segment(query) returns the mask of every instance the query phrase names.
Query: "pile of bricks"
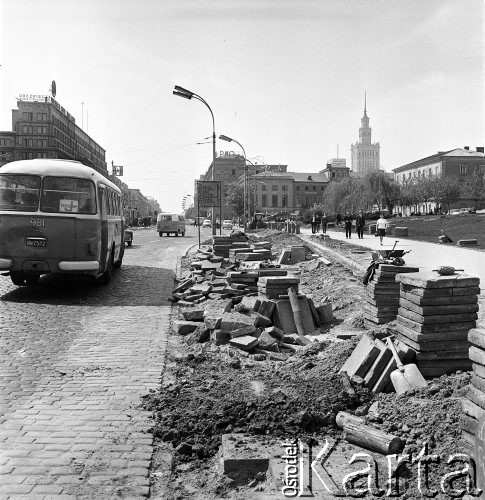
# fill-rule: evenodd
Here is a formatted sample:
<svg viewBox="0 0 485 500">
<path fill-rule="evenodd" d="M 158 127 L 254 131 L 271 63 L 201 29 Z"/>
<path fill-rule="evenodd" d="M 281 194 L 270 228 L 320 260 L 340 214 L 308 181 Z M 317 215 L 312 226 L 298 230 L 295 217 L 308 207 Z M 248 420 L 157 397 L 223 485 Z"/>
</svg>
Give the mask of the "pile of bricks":
<svg viewBox="0 0 485 500">
<path fill-rule="evenodd" d="M 267 277 L 261 277 L 258 281 L 258 290 L 260 297 L 268 299 L 276 299 L 280 298 L 280 295 L 287 295 L 289 287 L 293 288 L 298 294 L 298 289 L 300 280 L 298 277 L 290 276 L 269 276 Z"/>
<path fill-rule="evenodd" d="M 470 359 L 473 363 L 473 373 L 467 396 L 463 401 L 463 413 L 460 421 L 462 432 L 462 440 L 465 446 L 474 450 L 476 439 L 476 432 L 479 420 L 485 415 L 485 311 L 482 310 L 482 317 L 475 328 L 470 330 L 468 334 L 468 338 L 471 345 L 469 352 Z"/>
<path fill-rule="evenodd" d="M 247 239 L 246 235 L 242 234 L 242 235 L 233 236 L 229 235 L 213 235 L 213 250 L 215 255 L 222 257 L 229 258 L 229 253 L 231 249 L 236 248 L 240 248 L 242 243 L 243 244 L 247 245 Z"/>
<path fill-rule="evenodd" d="M 354 381 L 357 376 L 364 381 L 366 387 L 374 393 L 387 392 L 393 392 L 394 390 L 390 376 L 393 371 L 397 369 L 397 365 L 391 351 L 388 347 L 386 343 L 378 339 L 371 338 L 368 334 L 364 334 L 349 358 L 346 361 L 339 372 L 346 372 Z M 394 344 L 401 361 L 405 364 L 412 361 L 414 353 L 408 346 L 399 341 L 395 341 Z"/>
<path fill-rule="evenodd" d="M 395 279 L 400 282 L 400 295 L 397 322 L 398 338 L 416 352 L 416 364 L 425 377 L 434 377 L 452 373 L 458 370 L 471 370 L 471 362 L 468 356 L 469 347 L 468 332 L 476 326 L 477 313 L 478 309 L 477 296 L 480 292 L 478 278 L 463 275 L 441 276 L 433 272 L 422 273 L 400 274 Z"/>
<path fill-rule="evenodd" d="M 406 266 L 399 266 L 388 264 L 379 264 L 372 278 L 367 285 L 366 292 L 366 302 L 364 308 L 364 316 L 366 325 L 371 327 L 377 324 L 383 324 L 395 320 L 396 318 L 399 305 L 400 291 L 399 284 L 395 278 L 398 273 L 410 273 L 419 271 L 418 268 Z"/>
</svg>

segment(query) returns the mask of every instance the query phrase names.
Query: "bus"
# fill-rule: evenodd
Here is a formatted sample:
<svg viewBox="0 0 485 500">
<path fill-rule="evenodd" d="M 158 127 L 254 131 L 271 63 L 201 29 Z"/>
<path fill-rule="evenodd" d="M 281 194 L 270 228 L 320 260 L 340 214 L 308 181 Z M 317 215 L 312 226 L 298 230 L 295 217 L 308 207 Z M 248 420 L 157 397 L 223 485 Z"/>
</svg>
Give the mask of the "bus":
<svg viewBox="0 0 485 500">
<path fill-rule="evenodd" d="M 121 266 L 124 253 L 124 222 L 121 191 L 117 186 L 95 170 L 77 161 L 52 159 L 32 159 L 12 162 L 0 167 L 0 272 L 10 277 L 13 283 L 19 286 L 37 284 L 41 275 L 50 273 L 74 275 L 86 275 L 102 284 L 107 284 L 112 276 L 113 269 Z"/>
</svg>

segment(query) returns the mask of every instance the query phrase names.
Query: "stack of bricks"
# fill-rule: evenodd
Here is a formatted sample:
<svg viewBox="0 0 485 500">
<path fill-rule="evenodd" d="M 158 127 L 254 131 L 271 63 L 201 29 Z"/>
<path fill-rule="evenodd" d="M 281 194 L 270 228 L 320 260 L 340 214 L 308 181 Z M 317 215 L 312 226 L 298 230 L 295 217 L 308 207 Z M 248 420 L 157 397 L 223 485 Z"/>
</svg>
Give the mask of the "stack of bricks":
<svg viewBox="0 0 485 500">
<path fill-rule="evenodd" d="M 257 284 L 259 276 L 259 272 L 257 270 L 249 271 L 231 271 L 227 273 L 226 278 L 228 284 L 232 287 L 237 288 L 237 285 L 245 285 L 249 292 L 257 292 L 258 290 Z"/>
<path fill-rule="evenodd" d="M 472 362 L 473 374 L 468 390 L 467 396 L 463 399 L 463 411 L 460 423 L 462 431 L 462 441 L 466 448 L 474 451 L 475 443 L 475 436 L 479 420 L 485 415 L 485 301 L 483 295 L 480 297 L 482 300 L 479 311 L 480 316 L 476 328 L 470 330 L 468 334 L 468 339 L 471 345 L 469 352 L 469 357 Z"/>
<path fill-rule="evenodd" d="M 213 235 L 213 245 L 214 255 L 229 258 L 229 253 L 231 248 L 234 243 L 247 243 L 247 239 L 245 235 L 236 236 L 224 235 Z"/>
<path fill-rule="evenodd" d="M 416 352 L 416 363 L 424 377 L 435 377 L 456 372 L 458 370 L 471 370 L 471 363 L 468 353 L 469 347 L 468 332 L 476 326 L 478 306 L 477 296 L 480 292 L 479 279 L 462 274 L 447 276 L 441 276 L 434 272 L 401 274 L 395 278 L 400 282 L 400 296 L 397 322 L 398 338 Z"/>
<path fill-rule="evenodd" d="M 364 309 L 365 324 L 372 327 L 378 324 L 383 324 L 392 321 L 396 319 L 399 303 L 400 290 L 399 285 L 395 278 L 398 273 L 410 273 L 419 271 L 419 268 L 386 264 L 380 264 L 367 286 L 366 303 Z"/>
<path fill-rule="evenodd" d="M 269 276 L 267 277 L 260 277 L 258 281 L 258 290 L 260 298 L 267 299 L 278 299 L 282 295 L 287 295 L 290 287 L 294 289 L 298 294 L 298 290 L 300 279 L 293 276 Z"/>
</svg>

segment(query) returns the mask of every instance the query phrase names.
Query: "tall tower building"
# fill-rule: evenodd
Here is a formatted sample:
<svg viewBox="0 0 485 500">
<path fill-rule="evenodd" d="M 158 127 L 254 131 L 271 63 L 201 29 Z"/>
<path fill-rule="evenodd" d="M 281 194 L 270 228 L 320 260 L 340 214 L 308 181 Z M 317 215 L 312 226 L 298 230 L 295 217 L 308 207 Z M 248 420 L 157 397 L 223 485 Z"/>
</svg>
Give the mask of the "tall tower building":
<svg viewBox="0 0 485 500">
<path fill-rule="evenodd" d="M 371 171 L 379 170 L 380 162 L 380 145 L 378 142 L 372 143 L 371 135 L 372 131 L 369 125 L 369 117 L 367 116 L 366 103 L 366 95 L 365 93 L 364 108 L 364 114 L 361 120 L 361 126 L 359 129 L 359 141 L 356 143 L 351 145 L 351 163 L 352 171 L 355 173 L 364 175 Z"/>
</svg>

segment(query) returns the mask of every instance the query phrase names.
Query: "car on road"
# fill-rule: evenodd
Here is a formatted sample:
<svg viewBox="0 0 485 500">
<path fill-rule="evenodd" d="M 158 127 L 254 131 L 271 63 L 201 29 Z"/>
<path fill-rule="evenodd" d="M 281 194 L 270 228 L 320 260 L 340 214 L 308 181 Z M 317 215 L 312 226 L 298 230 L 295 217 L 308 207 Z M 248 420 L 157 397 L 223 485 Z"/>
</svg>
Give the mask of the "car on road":
<svg viewBox="0 0 485 500">
<path fill-rule="evenodd" d="M 231 220 L 223 220 L 222 225 L 222 229 L 232 230 L 233 228 L 233 224 Z"/>
<path fill-rule="evenodd" d="M 190 219 L 185 219 L 186 224 L 191 225 L 195 225 L 195 221 L 196 220 L 192 219 L 188 218 Z"/>
<path fill-rule="evenodd" d="M 172 233 L 176 236 L 185 236 L 185 219 L 182 215 L 176 214 L 162 213 L 157 214 L 157 230 L 161 238 L 165 232 L 167 237 Z"/>
<path fill-rule="evenodd" d="M 448 213 L 448 215 L 457 215 L 461 213 L 461 210 L 459 209 L 450 209 Z"/>
<path fill-rule="evenodd" d="M 125 243 L 126 244 L 130 247 L 132 246 L 133 238 L 133 231 L 128 229 L 125 229 L 125 235 L 124 239 Z"/>
<path fill-rule="evenodd" d="M 212 225 L 211 220 L 207 219 L 206 219 L 202 222 L 202 226 L 203 228 L 206 227 L 212 227 Z"/>
</svg>

